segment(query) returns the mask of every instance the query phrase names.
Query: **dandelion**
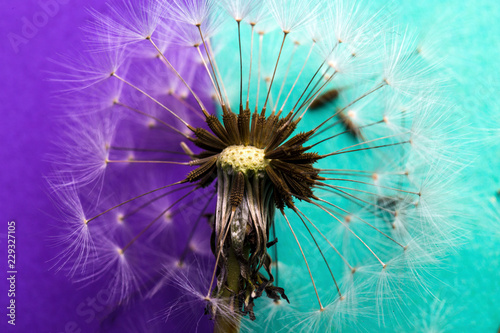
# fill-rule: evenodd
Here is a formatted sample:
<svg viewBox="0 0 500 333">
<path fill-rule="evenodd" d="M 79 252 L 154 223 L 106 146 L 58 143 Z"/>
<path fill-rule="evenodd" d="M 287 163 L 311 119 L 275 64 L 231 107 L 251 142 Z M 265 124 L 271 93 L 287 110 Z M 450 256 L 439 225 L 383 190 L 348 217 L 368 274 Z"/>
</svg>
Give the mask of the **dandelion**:
<svg viewBox="0 0 500 333">
<path fill-rule="evenodd" d="M 453 176 L 460 171 L 459 147 L 452 134 L 460 126 L 441 98 L 443 81 L 436 68 L 420 55 L 414 33 L 392 26 L 383 10 L 374 10 L 365 3 L 353 1 L 255 0 L 217 1 L 213 0 L 113 2 L 108 13 L 91 12 L 95 19 L 86 29 L 90 51 L 71 59 L 56 81 L 66 83 L 65 101 L 72 106 L 68 123 L 70 130 L 61 138 L 63 153 L 57 161 L 52 188 L 69 211 L 66 222 L 70 235 L 61 237 L 66 247 L 59 261 L 70 265 L 69 273 L 81 281 L 107 281 L 116 307 L 165 294 L 169 300 L 149 318 L 163 319 L 167 328 L 181 312 L 192 312 L 196 323 L 189 331 L 212 326 L 216 332 L 289 329 L 322 331 L 355 327 L 358 318 L 374 316 L 380 327 L 409 316 L 404 307 L 415 294 L 433 291 L 427 282 L 437 261 L 454 242 L 456 227 L 452 221 L 454 212 L 446 208 L 452 197 Z"/>
</svg>

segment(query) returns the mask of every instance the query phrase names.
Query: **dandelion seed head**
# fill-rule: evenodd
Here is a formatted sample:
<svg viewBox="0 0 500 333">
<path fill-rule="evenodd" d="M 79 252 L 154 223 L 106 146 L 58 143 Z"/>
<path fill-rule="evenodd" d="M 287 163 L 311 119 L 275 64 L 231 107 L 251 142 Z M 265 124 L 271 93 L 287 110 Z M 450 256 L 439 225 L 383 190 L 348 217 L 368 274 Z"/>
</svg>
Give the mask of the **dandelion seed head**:
<svg viewBox="0 0 500 333">
<path fill-rule="evenodd" d="M 222 0 L 222 4 L 231 16 L 238 22 L 240 22 L 248 16 L 251 12 L 255 10 L 262 5 L 262 1 L 258 0 L 238 0 L 234 1 L 226 0 Z"/>
<path fill-rule="evenodd" d="M 318 9 L 320 5 L 320 1 L 312 0 L 314 1 L 294 0 L 287 1 L 283 0 L 267 0 L 266 3 L 272 14 L 283 32 L 288 33 L 299 29 L 305 26 L 312 21 L 318 16 Z"/>
<path fill-rule="evenodd" d="M 125 215 L 122 213 L 118 213 L 116 216 L 116 220 L 118 224 L 123 224 L 125 220 Z"/>
<path fill-rule="evenodd" d="M 88 11 L 95 18 L 83 29 L 88 33 L 87 38 L 89 43 L 94 45 L 97 50 L 105 50 L 122 47 L 142 41 L 153 35 L 160 24 L 164 9 L 160 1 L 150 1 L 146 0 L 132 1 L 114 1 L 108 4 L 109 14 L 104 14 L 92 9 Z"/>
<path fill-rule="evenodd" d="M 461 129 L 439 91 L 442 79 L 433 72 L 439 67 L 417 53 L 418 35 L 390 26 L 383 10 L 375 11 L 364 2 L 338 0 L 333 2 L 295 0 L 233 1 L 195 0 L 145 1 L 112 4 L 108 14 L 93 12 L 95 22 L 87 27 L 93 61 L 75 62 L 65 66 L 67 91 L 83 101 L 74 104 L 79 114 L 70 118 L 71 128 L 56 173 L 64 181 L 53 189 L 67 191 L 73 210 L 66 257 L 76 257 L 73 272 L 90 263 L 94 270 L 79 281 L 106 280 L 111 283 L 116 302 L 143 301 L 168 292 L 171 297 L 164 318 L 169 321 L 187 308 L 196 318 L 196 325 L 208 316 L 220 331 L 254 329 L 273 330 L 281 324 L 294 331 L 323 331 L 350 327 L 357 318 L 376 313 L 377 324 L 383 326 L 390 312 L 408 316 L 403 303 L 409 298 L 404 282 L 428 292 L 432 289 L 424 281 L 458 236 L 451 207 L 454 177 L 465 164 L 455 158 L 459 150 L 454 134 Z M 84 214 L 75 198 L 90 192 L 96 214 Z M 199 262 L 211 258 L 208 269 Z M 158 267 L 165 267 L 161 277 Z"/>
<path fill-rule="evenodd" d="M 55 244 L 63 248 L 63 250 L 54 260 L 54 267 L 59 270 L 66 269 L 68 276 L 74 276 L 87 270 L 89 258 L 94 254 L 96 250 L 94 242 L 99 237 L 99 233 L 92 232 L 88 227 L 88 220 L 85 213 L 84 206 L 79 196 L 74 180 L 59 178 L 52 178 L 47 180 L 55 193 L 54 202 L 61 213 L 61 221 L 63 224 L 62 233 L 54 239 Z"/>
</svg>

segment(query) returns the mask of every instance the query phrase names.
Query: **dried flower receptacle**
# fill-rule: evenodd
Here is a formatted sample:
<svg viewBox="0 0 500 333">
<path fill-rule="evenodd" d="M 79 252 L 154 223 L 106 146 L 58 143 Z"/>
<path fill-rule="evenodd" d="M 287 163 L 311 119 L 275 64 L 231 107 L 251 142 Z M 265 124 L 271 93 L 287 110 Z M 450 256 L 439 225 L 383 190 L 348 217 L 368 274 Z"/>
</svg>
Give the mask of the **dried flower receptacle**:
<svg viewBox="0 0 500 333">
<path fill-rule="evenodd" d="M 283 289 L 273 285 L 274 279 L 271 269 L 272 260 L 266 249 L 271 245 L 269 234 L 274 222 L 274 210 L 276 206 L 282 213 L 285 205 L 294 209 L 292 195 L 307 200 L 314 196 L 311 189 L 320 172 L 311 165 L 322 157 L 317 154 L 305 152 L 311 147 L 302 146 L 314 132 L 302 133 L 290 138 L 298 122 L 292 120 L 292 114 L 280 119 L 277 115 L 266 116 L 255 112 L 250 119 L 248 108 L 238 116 L 228 110 L 223 115 L 225 126 L 219 123 L 210 125 L 216 136 L 209 136 L 201 129 L 193 131 L 203 133 L 203 139 L 197 138 L 194 142 L 206 151 L 201 152 L 199 161 L 195 159 L 192 164 L 202 164 L 187 177 L 188 181 L 199 181 L 201 186 L 206 186 L 206 182 L 217 178 L 217 206 L 214 230 L 214 252 L 218 269 L 218 278 L 215 297 L 230 296 L 230 303 L 244 314 L 249 313 L 251 319 L 256 319 L 253 312 L 254 300 L 266 292 L 267 296 L 278 302 L 280 295 L 286 299 Z M 267 272 L 268 278 L 260 273 L 261 267 Z"/>
</svg>

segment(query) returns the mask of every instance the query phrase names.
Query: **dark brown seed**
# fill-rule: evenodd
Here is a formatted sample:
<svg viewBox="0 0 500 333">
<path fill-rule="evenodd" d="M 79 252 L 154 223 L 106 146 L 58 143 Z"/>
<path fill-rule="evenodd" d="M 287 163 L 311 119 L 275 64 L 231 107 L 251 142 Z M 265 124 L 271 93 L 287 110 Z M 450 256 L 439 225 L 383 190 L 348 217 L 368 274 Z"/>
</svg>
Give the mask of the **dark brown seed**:
<svg viewBox="0 0 500 333">
<path fill-rule="evenodd" d="M 241 172 L 237 172 L 233 177 L 231 192 L 230 197 L 230 202 L 233 208 L 237 208 L 241 203 L 243 199 L 244 195 L 245 183 L 245 177 L 243 173 Z"/>
<path fill-rule="evenodd" d="M 319 97 L 311 104 L 310 109 L 313 110 L 318 109 L 324 106 L 329 103 L 334 101 L 338 98 L 339 94 L 339 90 L 337 89 L 331 89 L 323 94 Z"/>
<path fill-rule="evenodd" d="M 221 139 L 224 143 L 229 143 L 229 139 L 228 134 L 226 130 L 217 117 L 218 116 L 212 115 L 206 116 L 206 120 L 207 124 L 214 134 Z"/>
<path fill-rule="evenodd" d="M 338 115 L 339 118 L 342 122 L 345 128 L 355 137 L 363 141 L 365 141 L 360 129 L 352 120 L 350 116 L 343 114 L 345 113 L 340 112 Z"/>
<path fill-rule="evenodd" d="M 222 116 L 224 124 L 225 127 L 230 141 L 228 142 L 232 145 L 237 145 L 241 144 L 240 139 L 238 127 L 238 122 L 236 114 L 232 112 L 228 113 L 226 113 Z"/>
<path fill-rule="evenodd" d="M 250 111 L 251 110 L 247 109 L 241 112 L 240 116 L 238 116 L 238 126 L 240 134 L 240 137 L 243 145 L 248 145 L 250 141 L 249 142 L 250 131 L 249 133 L 250 119 Z"/>
<path fill-rule="evenodd" d="M 281 146 L 288 147 L 296 145 L 301 145 L 305 143 L 310 137 L 314 132 L 312 129 L 311 131 L 300 133 L 291 138 Z"/>
<path fill-rule="evenodd" d="M 188 174 L 186 178 L 189 182 L 195 182 L 201 179 L 208 173 L 212 173 L 213 171 L 213 167 L 214 167 L 218 157 L 217 155 L 210 158 L 199 167 Z"/>
<path fill-rule="evenodd" d="M 201 128 L 196 128 L 194 132 L 196 137 L 195 139 L 190 139 L 194 144 L 203 149 L 211 151 L 219 152 L 226 148 L 228 144 L 226 144 L 217 137 L 212 134 L 205 129 Z"/>
</svg>

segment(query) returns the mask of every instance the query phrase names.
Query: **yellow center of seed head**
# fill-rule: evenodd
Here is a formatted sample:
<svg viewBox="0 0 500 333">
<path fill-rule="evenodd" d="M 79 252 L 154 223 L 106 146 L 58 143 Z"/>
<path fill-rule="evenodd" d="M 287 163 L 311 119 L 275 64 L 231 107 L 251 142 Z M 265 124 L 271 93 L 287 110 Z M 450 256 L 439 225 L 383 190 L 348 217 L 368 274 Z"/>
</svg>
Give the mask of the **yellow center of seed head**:
<svg viewBox="0 0 500 333">
<path fill-rule="evenodd" d="M 226 148 L 221 152 L 218 158 L 218 165 L 223 168 L 232 168 L 234 171 L 239 172 L 248 173 L 249 171 L 256 172 L 264 170 L 271 160 L 265 158 L 265 154 L 264 149 L 261 149 L 251 146 L 234 145 Z"/>
</svg>

